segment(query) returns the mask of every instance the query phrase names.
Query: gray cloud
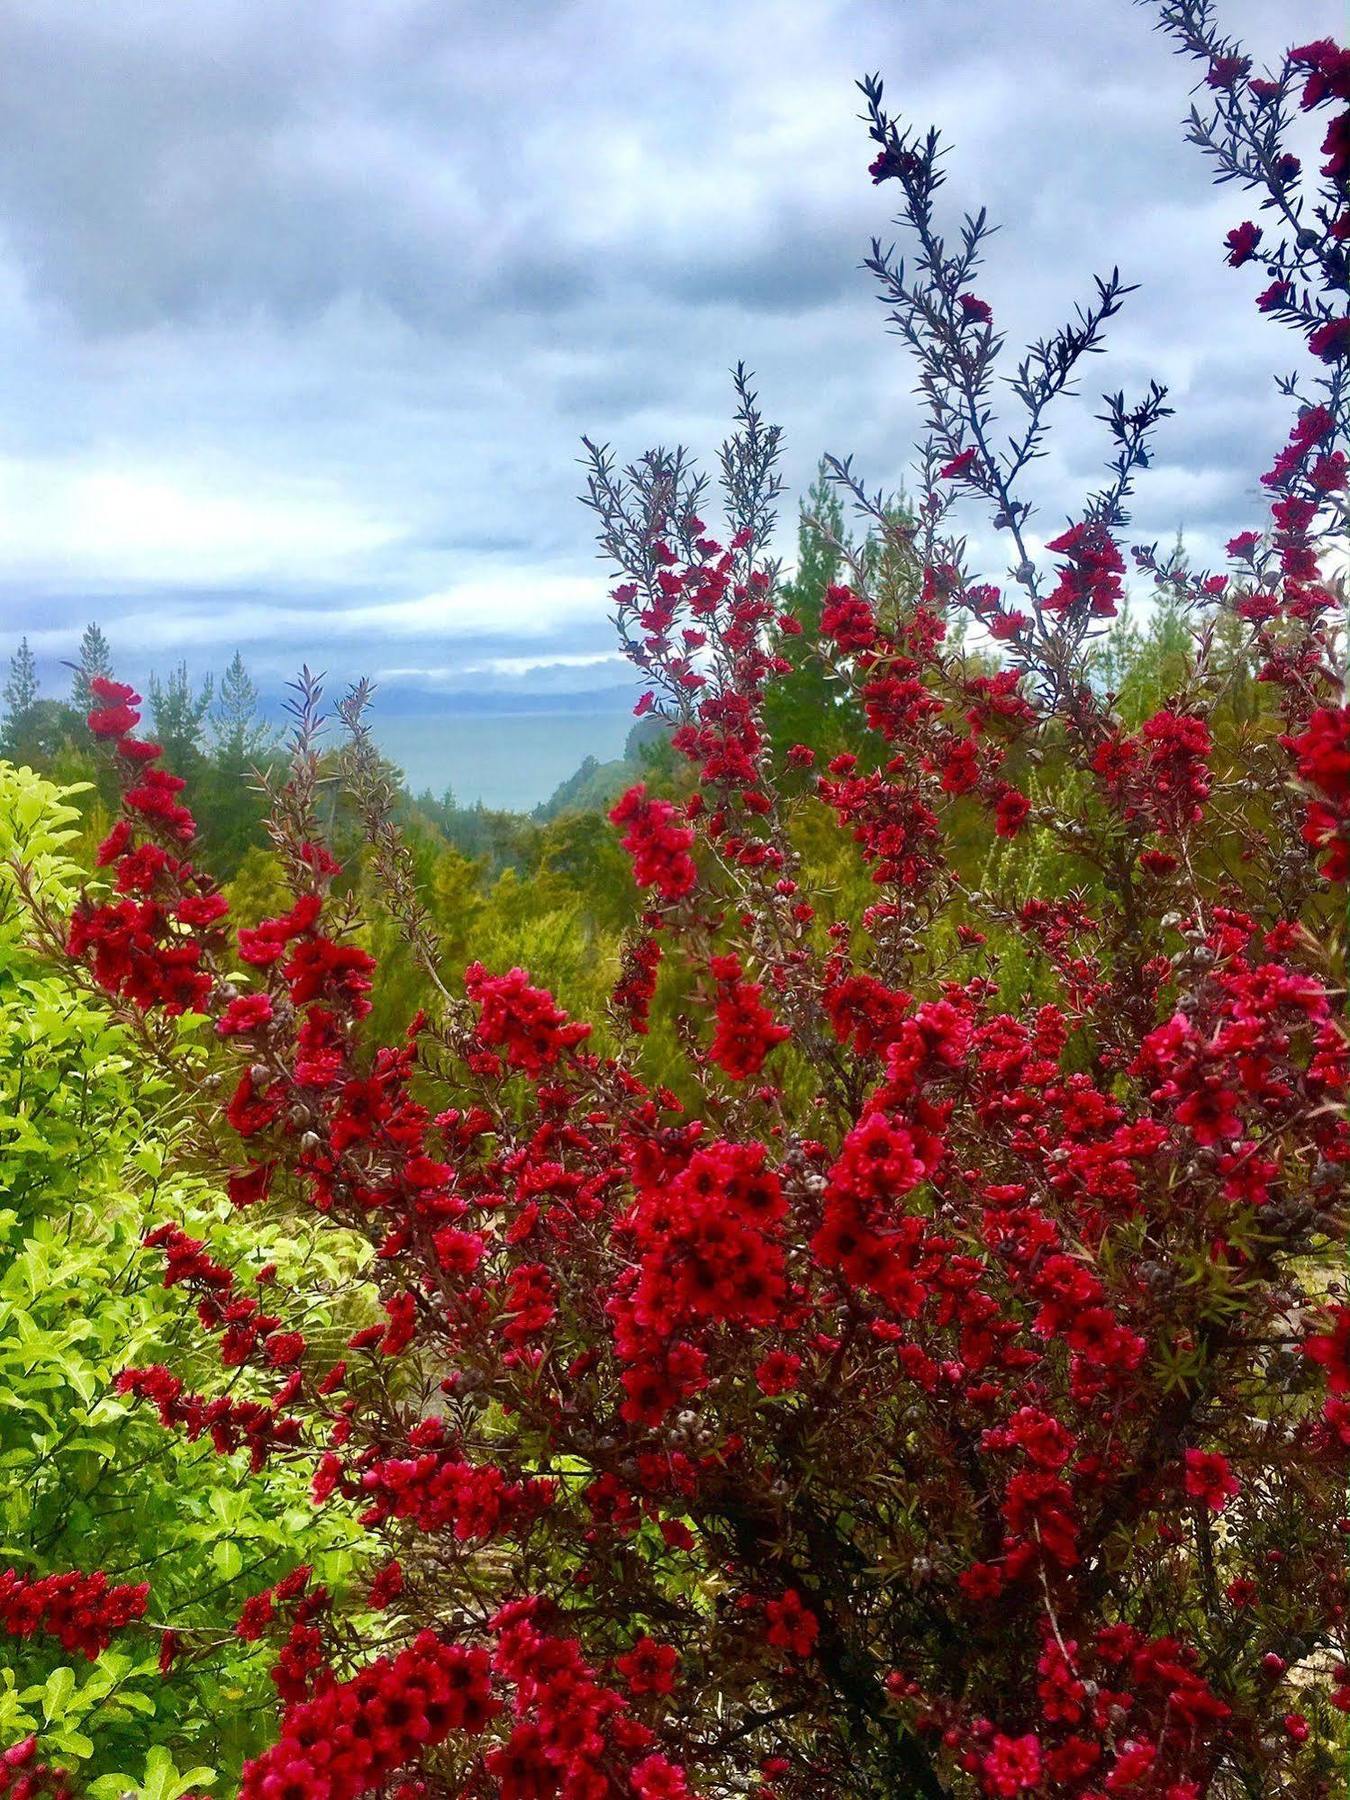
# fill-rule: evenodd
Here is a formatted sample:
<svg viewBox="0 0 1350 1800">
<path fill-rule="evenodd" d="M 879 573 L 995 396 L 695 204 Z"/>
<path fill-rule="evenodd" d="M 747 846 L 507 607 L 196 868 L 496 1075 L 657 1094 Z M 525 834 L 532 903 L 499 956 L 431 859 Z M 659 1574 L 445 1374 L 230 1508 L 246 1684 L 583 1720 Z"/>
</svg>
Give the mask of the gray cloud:
<svg viewBox="0 0 1350 1800">
<path fill-rule="evenodd" d="M 880 67 L 894 105 L 945 130 L 952 210 L 985 203 L 1002 223 L 981 288 L 1016 341 L 1055 326 L 1112 262 L 1141 284 L 1038 476 L 1047 536 L 1095 480 L 1104 446 L 1091 417 L 1098 390 L 1167 379 L 1179 408 L 1136 505 L 1134 535 L 1166 538 L 1183 522 L 1202 555 L 1240 522 L 1286 414 L 1270 378 L 1293 364 L 1295 346 L 1253 313 L 1254 282 L 1221 266 L 1222 234 L 1245 210 L 1180 140 L 1190 76 L 1127 0 L 907 0 L 688 0 L 679 8 L 633 7 L 628 0 L 392 0 L 275 8 L 256 0 L 137 0 L 111 10 L 75 0 L 0 0 L 0 344 L 8 373 L 0 430 L 0 653 L 28 629 L 52 666 L 96 613 L 135 674 L 180 654 L 205 669 L 239 644 L 272 688 L 305 655 L 342 671 L 476 669 L 423 683 L 430 693 L 573 691 L 613 671 L 566 661 L 609 649 L 604 582 L 576 496 L 582 430 L 632 453 L 681 438 L 711 456 L 725 429 L 730 364 L 752 364 L 767 411 L 787 427 L 789 481 L 803 488 L 822 449 L 853 453 L 871 484 L 901 483 L 917 418 L 910 372 L 857 268 L 872 235 L 890 239 L 890 190 L 870 188 L 854 77 Z M 1228 0 L 1224 13 L 1260 57 L 1340 26 L 1335 0 Z M 413 705 L 415 675 L 390 680 L 391 703 Z"/>
</svg>

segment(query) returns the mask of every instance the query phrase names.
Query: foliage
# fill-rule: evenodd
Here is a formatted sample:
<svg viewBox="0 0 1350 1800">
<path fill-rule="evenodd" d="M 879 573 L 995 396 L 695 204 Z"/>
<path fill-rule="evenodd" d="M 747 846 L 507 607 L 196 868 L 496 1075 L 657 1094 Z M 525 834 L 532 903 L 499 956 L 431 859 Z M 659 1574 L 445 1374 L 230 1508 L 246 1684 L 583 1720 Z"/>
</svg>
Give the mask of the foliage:
<svg viewBox="0 0 1350 1800">
<path fill-rule="evenodd" d="M 46 1751 L 109 1796 L 133 1790 L 174 1800 L 177 1762 L 192 1787 L 229 1772 L 260 1741 L 271 1687 L 265 1657 L 230 1634 L 245 1597 L 302 1556 L 314 1561 L 326 1579 L 349 1579 L 361 1531 L 339 1512 L 315 1518 L 301 1477 L 286 1470 L 260 1488 L 235 1461 L 222 1462 L 205 1446 L 170 1438 L 114 1390 L 126 1362 L 168 1358 L 195 1367 L 179 1311 L 157 1278 L 156 1255 L 141 1244 L 143 1234 L 169 1218 L 221 1247 L 241 1269 L 258 1270 L 274 1257 L 287 1277 L 309 1283 L 321 1314 L 321 1285 L 350 1276 L 350 1257 L 294 1228 L 244 1229 L 220 1193 L 174 1166 L 184 1123 L 170 1085 L 139 1066 L 133 1039 L 60 968 L 38 960 L 22 942 L 23 913 L 8 865 L 20 861 L 30 897 L 66 905 L 84 875 L 70 860 L 79 795 L 0 765 L 0 1242 L 0 1565 L 42 1576 L 95 1563 L 115 1582 L 153 1581 L 147 1623 L 89 1662 L 53 1641 L 6 1639 L 0 1726 L 7 1745 L 38 1729 Z M 166 1626 L 191 1629 L 219 1648 L 211 1659 L 180 1662 L 165 1681 L 157 1667 Z"/>
</svg>

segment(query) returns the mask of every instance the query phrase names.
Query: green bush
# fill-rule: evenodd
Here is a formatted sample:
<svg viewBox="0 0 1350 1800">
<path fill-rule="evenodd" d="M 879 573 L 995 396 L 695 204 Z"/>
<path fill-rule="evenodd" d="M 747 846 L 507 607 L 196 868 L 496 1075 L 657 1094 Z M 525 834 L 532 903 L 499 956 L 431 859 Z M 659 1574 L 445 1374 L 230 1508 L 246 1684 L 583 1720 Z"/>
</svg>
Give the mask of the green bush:
<svg viewBox="0 0 1350 1800">
<path fill-rule="evenodd" d="M 0 1566 L 35 1574 L 102 1568 L 112 1581 L 151 1581 L 148 1615 L 92 1664 L 63 1652 L 55 1640 L 0 1638 L 0 1745 L 40 1731 L 44 1755 L 60 1759 L 96 1797 L 137 1790 L 161 1800 L 229 1776 L 266 1736 L 272 1695 L 264 1647 L 239 1641 L 232 1628 L 245 1598 L 302 1561 L 314 1565 L 319 1581 L 346 1581 L 361 1550 L 363 1530 L 338 1502 L 316 1513 L 296 1471 L 278 1467 L 263 1481 L 248 1478 L 243 1454 L 226 1459 L 161 1430 L 151 1411 L 120 1399 L 113 1386 L 123 1366 L 168 1360 L 204 1388 L 213 1381 L 209 1363 L 184 1362 L 182 1310 L 162 1286 L 162 1258 L 141 1248 L 144 1232 L 170 1219 L 243 1271 L 277 1262 L 280 1282 L 304 1287 L 310 1329 L 322 1324 L 323 1293 L 340 1272 L 330 1238 L 319 1252 L 303 1228 L 258 1227 L 173 1155 L 184 1122 L 100 1006 L 25 944 L 12 864 L 22 862 L 58 911 L 81 874 L 68 853 L 81 832 L 73 789 L 0 763 Z M 185 1651 L 166 1682 L 156 1674 L 162 1628 L 181 1632 Z"/>
</svg>

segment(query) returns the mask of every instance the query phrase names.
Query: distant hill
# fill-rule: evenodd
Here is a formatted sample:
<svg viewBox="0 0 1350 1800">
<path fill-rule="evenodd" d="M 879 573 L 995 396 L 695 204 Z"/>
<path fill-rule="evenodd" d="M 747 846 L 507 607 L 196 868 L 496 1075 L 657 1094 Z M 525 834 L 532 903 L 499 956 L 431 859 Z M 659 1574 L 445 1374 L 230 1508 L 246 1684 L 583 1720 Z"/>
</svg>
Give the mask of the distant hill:
<svg viewBox="0 0 1350 1800">
<path fill-rule="evenodd" d="M 535 808 L 531 817 L 545 823 L 568 813 L 606 811 L 622 793 L 636 782 L 646 779 L 669 759 L 668 728 L 662 720 L 649 715 L 635 722 L 628 735 L 621 758 L 602 762 L 592 755 L 586 756 L 576 771 L 558 786 L 548 800 Z"/>
</svg>

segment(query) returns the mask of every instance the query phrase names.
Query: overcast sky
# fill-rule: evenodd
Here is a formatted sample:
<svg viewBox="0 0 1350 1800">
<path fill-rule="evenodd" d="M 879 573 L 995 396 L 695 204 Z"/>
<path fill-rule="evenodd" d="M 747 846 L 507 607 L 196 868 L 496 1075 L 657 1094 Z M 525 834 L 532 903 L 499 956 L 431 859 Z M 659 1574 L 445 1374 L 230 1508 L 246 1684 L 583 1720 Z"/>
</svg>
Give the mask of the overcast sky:
<svg viewBox="0 0 1350 1800">
<path fill-rule="evenodd" d="M 305 658 L 340 679 L 371 672 L 395 711 L 508 695 L 600 692 L 620 680 L 576 462 L 583 430 L 629 455 L 680 438 L 711 457 L 726 425 L 731 363 L 753 366 L 767 414 L 786 428 L 790 482 L 800 492 L 822 451 L 851 452 L 872 486 L 903 480 L 915 423 L 910 371 L 857 265 L 873 233 L 887 236 L 894 189 L 871 187 L 854 77 L 881 69 L 892 104 L 949 136 L 949 197 L 1002 221 L 982 290 L 1014 333 L 1049 331 L 1112 262 L 1141 284 L 1085 397 L 1158 374 L 1178 402 L 1131 536 L 1169 538 L 1180 523 L 1201 555 L 1246 519 L 1258 476 L 1287 419 L 1271 378 L 1295 365 L 1295 346 L 1252 308 L 1260 271 L 1222 267 L 1222 233 L 1245 212 L 1234 190 L 1215 190 L 1179 127 L 1192 77 L 1130 0 L 330 0 L 303 6 L 267 0 L 0 0 L 0 656 L 26 632 L 54 685 L 86 619 L 97 617 L 131 676 L 177 661 L 219 670 L 237 645 L 270 693 Z M 1337 0 L 1227 0 L 1226 15 L 1259 59 L 1343 25 Z M 1082 402 L 1042 473 L 1043 535 L 1050 536 L 1097 477 L 1101 441 Z"/>
</svg>

